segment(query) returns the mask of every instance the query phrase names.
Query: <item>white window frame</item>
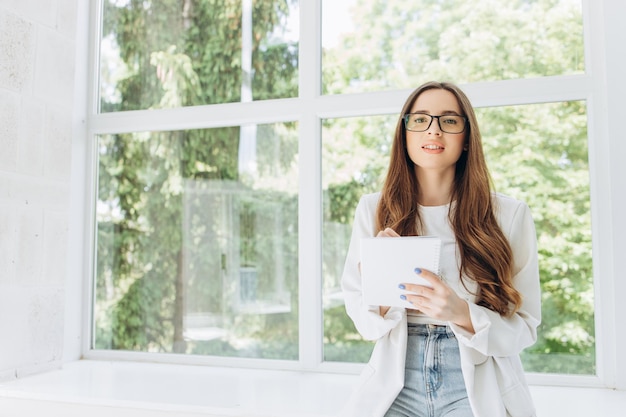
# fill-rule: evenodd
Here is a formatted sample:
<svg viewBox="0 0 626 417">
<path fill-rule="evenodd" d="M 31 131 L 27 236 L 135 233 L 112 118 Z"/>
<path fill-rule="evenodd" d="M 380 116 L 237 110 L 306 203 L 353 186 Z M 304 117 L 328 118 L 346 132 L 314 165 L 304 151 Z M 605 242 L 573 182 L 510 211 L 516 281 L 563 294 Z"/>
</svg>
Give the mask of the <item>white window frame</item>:
<svg viewBox="0 0 626 417">
<path fill-rule="evenodd" d="M 89 14 L 89 45 L 84 54 L 90 62 L 84 68 L 87 94 L 85 106 L 76 115 L 85 119 L 85 141 L 73 147 L 84 155 L 84 165 L 72 171 L 84 174 L 83 178 L 72 178 L 72 212 L 78 214 L 71 228 L 79 233 L 70 241 L 70 250 L 80 255 L 70 262 L 65 344 L 66 356 L 79 356 L 86 359 L 128 360 L 243 367 L 356 373 L 363 365 L 323 362 L 322 274 L 321 133 L 321 120 L 325 118 L 386 114 L 395 114 L 411 90 L 405 90 L 331 96 L 320 96 L 321 86 L 321 0 L 300 0 L 299 98 L 170 109 L 97 114 L 98 49 L 101 7 L 99 1 L 79 9 L 79 22 Z M 300 360 L 286 361 L 90 350 L 93 301 L 92 283 L 94 267 L 92 257 L 95 239 L 96 150 L 93 145 L 96 135 L 133 131 L 208 128 L 247 124 L 275 123 L 286 121 L 299 121 L 299 143 L 300 162 L 299 205 L 299 228 Z M 626 154 L 626 132 L 621 127 L 626 116 L 624 101 L 626 94 L 626 60 L 621 39 L 626 38 L 626 25 L 622 22 L 626 12 L 626 3 L 621 0 L 582 0 L 583 7 L 586 73 L 582 75 L 475 83 L 462 85 L 476 107 L 529 104 L 571 100 L 585 100 L 587 105 L 594 275 L 597 376 L 529 374 L 529 383 L 537 385 L 581 386 L 626 389 L 626 357 L 620 352 L 626 352 L 626 328 L 620 319 L 626 318 L 626 281 L 620 259 L 626 252 L 626 217 L 624 213 L 626 182 L 626 163 L 620 159 Z M 82 320 L 76 319 L 76 313 L 82 312 Z"/>
</svg>

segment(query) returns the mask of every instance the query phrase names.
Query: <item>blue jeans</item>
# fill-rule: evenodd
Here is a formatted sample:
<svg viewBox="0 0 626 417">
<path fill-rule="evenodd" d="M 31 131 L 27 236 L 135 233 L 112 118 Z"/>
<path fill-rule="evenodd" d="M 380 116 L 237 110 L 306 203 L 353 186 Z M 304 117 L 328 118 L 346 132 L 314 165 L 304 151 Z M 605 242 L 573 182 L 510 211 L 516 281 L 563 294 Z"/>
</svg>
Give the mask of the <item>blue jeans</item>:
<svg viewBox="0 0 626 417">
<path fill-rule="evenodd" d="M 473 417 L 462 374 L 458 342 L 450 327 L 425 324 L 415 324 L 409 323 L 405 372 L 405 382 L 403 388 L 385 415 L 386 417 Z"/>
</svg>

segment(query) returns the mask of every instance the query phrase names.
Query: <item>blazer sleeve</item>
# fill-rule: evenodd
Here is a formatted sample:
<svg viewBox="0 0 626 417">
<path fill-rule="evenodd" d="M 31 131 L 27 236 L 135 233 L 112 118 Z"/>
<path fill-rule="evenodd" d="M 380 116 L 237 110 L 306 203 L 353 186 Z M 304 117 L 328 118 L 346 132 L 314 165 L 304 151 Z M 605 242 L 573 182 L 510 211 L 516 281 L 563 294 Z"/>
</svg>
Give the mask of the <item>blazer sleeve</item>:
<svg viewBox="0 0 626 417">
<path fill-rule="evenodd" d="M 359 267 L 360 261 L 360 246 L 361 238 L 374 236 L 375 229 L 374 225 L 375 213 L 377 202 L 376 194 L 371 194 L 361 198 L 355 212 L 352 234 L 341 280 L 341 285 L 347 314 L 352 320 L 358 332 L 367 340 L 377 340 L 384 336 L 401 322 L 406 312 L 405 308 L 391 307 L 383 318 L 379 313 L 379 306 L 366 305 L 363 300 L 361 278 Z"/>
<path fill-rule="evenodd" d="M 519 354 L 523 349 L 534 344 L 537 338 L 537 328 L 541 321 L 541 295 L 539 275 L 537 244 L 535 226 L 528 206 L 522 202 L 518 202 L 512 209 L 512 217 L 504 216 L 511 218 L 508 229 L 504 224 L 502 229 L 508 236 L 514 258 L 513 285 L 520 293 L 522 297 L 522 304 L 520 309 L 510 317 L 502 316 L 498 313 L 470 302 L 469 304 L 471 320 L 475 331 L 473 334 L 453 324 L 451 326 L 460 344 L 472 351 L 471 356 L 476 363 L 480 363 L 490 356 L 510 356 Z"/>
</svg>

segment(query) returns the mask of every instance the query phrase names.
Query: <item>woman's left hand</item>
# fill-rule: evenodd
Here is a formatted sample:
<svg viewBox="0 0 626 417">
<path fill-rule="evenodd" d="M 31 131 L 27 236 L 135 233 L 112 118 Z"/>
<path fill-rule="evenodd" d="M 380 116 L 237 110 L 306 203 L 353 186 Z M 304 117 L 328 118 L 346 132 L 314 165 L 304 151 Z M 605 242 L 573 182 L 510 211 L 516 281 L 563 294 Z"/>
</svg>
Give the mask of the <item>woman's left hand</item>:
<svg viewBox="0 0 626 417">
<path fill-rule="evenodd" d="M 471 321 L 468 303 L 456 294 L 457 293 L 435 274 L 427 270 L 416 268 L 416 273 L 421 277 L 427 280 L 432 287 L 421 285 L 406 283 L 401 284 L 407 292 L 404 296 L 407 301 L 411 302 L 416 308 L 426 315 L 434 319 L 444 321 L 448 321 L 458 325 L 473 333 L 474 331 Z"/>
</svg>

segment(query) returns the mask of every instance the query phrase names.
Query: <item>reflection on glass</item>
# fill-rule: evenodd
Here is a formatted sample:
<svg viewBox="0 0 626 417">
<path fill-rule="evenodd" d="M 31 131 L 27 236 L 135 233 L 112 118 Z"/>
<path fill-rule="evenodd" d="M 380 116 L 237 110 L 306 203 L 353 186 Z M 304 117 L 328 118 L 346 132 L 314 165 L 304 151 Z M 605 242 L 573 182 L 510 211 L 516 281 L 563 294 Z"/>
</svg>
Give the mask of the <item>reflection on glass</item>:
<svg viewBox="0 0 626 417">
<path fill-rule="evenodd" d="M 322 0 L 322 58 L 323 88 L 324 94 L 337 94 L 405 88 L 413 88 L 429 80 L 450 80 L 459 83 L 525 78 L 582 73 L 584 69 L 582 0 L 548 0 L 516 1 L 453 0 L 444 2 L 392 0 L 339 1 Z"/>
<path fill-rule="evenodd" d="M 563 102 L 542 104 L 477 109 L 486 156 L 497 191 L 526 201 L 532 210 L 537 229 L 541 283 L 543 292 L 543 318 L 537 343 L 522 354 L 526 371 L 571 374 L 595 374 L 595 342 L 589 175 L 585 102 Z M 381 175 L 385 174 L 396 116 L 325 120 L 323 126 L 324 232 L 324 356 L 327 361 L 359 362 L 367 360 L 373 345 L 361 339 L 344 311 L 339 284 L 351 231 L 354 210 L 361 195 L 381 189 Z"/>
<path fill-rule="evenodd" d="M 293 123 L 242 127 L 166 132 L 149 132 L 102 136 L 98 137 L 99 163 L 97 212 L 97 267 L 94 316 L 94 348 L 104 349 L 265 358 L 298 359 L 297 252 L 297 136 Z"/>
<path fill-rule="evenodd" d="M 292 97 L 297 96 L 297 69 L 299 17 L 297 0 L 223 1 L 196 0 L 192 1 L 165 0 L 154 1 L 104 0 L 103 15 L 103 29 L 100 41 L 100 108 L 102 112 L 187 106 Z"/>
</svg>

